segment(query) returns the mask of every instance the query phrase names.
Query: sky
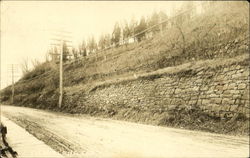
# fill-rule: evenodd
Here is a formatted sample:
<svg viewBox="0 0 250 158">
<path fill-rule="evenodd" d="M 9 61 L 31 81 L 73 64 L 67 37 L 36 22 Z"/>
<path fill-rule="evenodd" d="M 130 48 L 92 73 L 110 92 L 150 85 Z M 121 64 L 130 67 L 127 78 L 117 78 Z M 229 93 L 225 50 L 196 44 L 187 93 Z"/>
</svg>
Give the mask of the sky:
<svg viewBox="0 0 250 158">
<path fill-rule="evenodd" d="M 71 32 L 71 37 L 72 45 L 77 47 L 80 42 L 92 35 L 97 38 L 103 33 L 111 33 L 116 22 L 121 22 L 125 20 L 129 21 L 133 18 L 138 19 L 142 16 L 146 16 L 150 15 L 155 11 L 162 11 L 170 15 L 172 11 L 180 6 L 185 2 L 177 1 L 100 1 L 0 1 L 1 7 L 1 84 L 1 88 L 5 87 L 9 84 L 11 84 L 11 66 L 13 63 L 16 70 L 15 81 L 21 77 L 21 65 L 25 60 L 29 60 L 29 67 L 32 68 L 31 60 L 44 61 L 46 53 L 50 47 L 51 39 L 54 38 L 53 33 L 57 33 L 58 30 L 65 30 Z"/>
</svg>

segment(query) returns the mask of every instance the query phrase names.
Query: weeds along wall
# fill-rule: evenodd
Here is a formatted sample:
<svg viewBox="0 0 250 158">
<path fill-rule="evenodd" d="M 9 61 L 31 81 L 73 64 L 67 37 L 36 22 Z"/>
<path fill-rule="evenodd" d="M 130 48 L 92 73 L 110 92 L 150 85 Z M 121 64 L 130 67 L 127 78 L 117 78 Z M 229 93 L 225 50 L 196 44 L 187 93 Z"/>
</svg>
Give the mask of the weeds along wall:
<svg viewBox="0 0 250 158">
<path fill-rule="evenodd" d="M 246 60 L 244 62 L 236 63 L 232 63 L 228 65 L 221 65 L 213 67 L 201 66 L 198 68 L 181 70 L 175 73 L 166 73 L 159 75 L 155 75 L 140 77 L 137 79 L 124 81 L 119 83 L 99 86 L 94 89 L 86 95 L 82 92 L 69 95 L 65 94 L 65 101 L 64 103 L 71 112 L 96 114 L 94 113 L 106 113 L 112 115 L 122 115 L 125 117 L 129 111 L 147 112 L 148 118 L 143 119 L 149 119 L 157 114 L 162 115 L 172 110 L 177 110 L 182 108 L 189 109 L 198 109 L 212 116 L 223 118 L 232 118 L 236 115 L 240 115 L 249 118 L 249 66 Z"/>
</svg>

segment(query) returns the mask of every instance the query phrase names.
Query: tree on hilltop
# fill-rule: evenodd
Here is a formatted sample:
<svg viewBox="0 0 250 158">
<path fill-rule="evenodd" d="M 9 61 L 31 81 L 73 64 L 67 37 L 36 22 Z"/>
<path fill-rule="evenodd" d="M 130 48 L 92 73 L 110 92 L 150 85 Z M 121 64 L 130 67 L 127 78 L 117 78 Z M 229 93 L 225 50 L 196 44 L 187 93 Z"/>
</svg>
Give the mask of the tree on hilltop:
<svg viewBox="0 0 250 158">
<path fill-rule="evenodd" d="M 79 46 L 79 55 L 82 56 L 86 56 L 87 54 L 87 48 L 85 40 L 83 40 L 81 44 Z"/>
<path fill-rule="evenodd" d="M 129 25 L 130 33 L 129 35 L 130 37 L 135 35 L 135 31 L 137 30 L 135 30 L 137 26 L 137 22 L 133 16 L 132 18 Z M 135 38 L 134 36 L 134 40 L 135 42 Z"/>
<path fill-rule="evenodd" d="M 72 53 L 75 59 L 77 59 L 79 56 L 79 54 L 76 48 L 72 48 Z"/>
<path fill-rule="evenodd" d="M 150 18 L 149 22 L 148 26 L 149 24 L 149 27 L 154 27 L 151 29 L 153 33 L 154 34 L 160 31 L 160 27 L 158 26 L 154 26 L 158 24 L 159 24 L 160 18 L 158 13 L 156 12 L 154 12 Z"/>
<path fill-rule="evenodd" d="M 124 39 L 125 43 L 128 43 L 128 39 L 131 35 L 132 33 L 129 26 L 127 21 L 124 22 L 123 33 L 123 41 Z"/>
<path fill-rule="evenodd" d="M 146 21 L 144 17 L 143 16 L 140 20 L 140 22 L 138 26 L 136 28 L 136 34 L 138 34 L 136 37 L 139 42 L 145 38 L 145 32 L 142 32 L 147 29 L 147 25 Z"/>
<path fill-rule="evenodd" d="M 108 33 L 104 35 L 104 40 L 105 48 L 106 48 L 110 47 L 111 43 L 111 38 L 110 33 L 109 35 Z"/>
<path fill-rule="evenodd" d="M 90 53 L 92 53 L 96 51 L 97 49 L 97 44 L 95 40 L 94 36 L 91 36 L 88 40 L 87 47 Z"/>
<path fill-rule="evenodd" d="M 121 35 L 121 29 L 118 23 L 116 23 L 113 30 L 112 37 L 111 41 L 113 42 L 111 43 L 116 45 L 114 46 L 118 46 L 120 41 Z"/>
<path fill-rule="evenodd" d="M 168 17 L 166 13 L 162 11 L 160 11 L 159 13 L 159 17 L 161 24 L 162 22 L 161 27 L 164 29 L 167 27 L 168 21 L 167 22 Z"/>
<path fill-rule="evenodd" d="M 67 45 L 66 42 L 63 42 L 63 61 L 67 61 L 68 60 L 67 56 L 69 55 L 69 50 Z"/>
<path fill-rule="evenodd" d="M 102 51 L 105 47 L 105 36 L 106 35 L 102 34 L 99 39 L 98 46 Z"/>
</svg>

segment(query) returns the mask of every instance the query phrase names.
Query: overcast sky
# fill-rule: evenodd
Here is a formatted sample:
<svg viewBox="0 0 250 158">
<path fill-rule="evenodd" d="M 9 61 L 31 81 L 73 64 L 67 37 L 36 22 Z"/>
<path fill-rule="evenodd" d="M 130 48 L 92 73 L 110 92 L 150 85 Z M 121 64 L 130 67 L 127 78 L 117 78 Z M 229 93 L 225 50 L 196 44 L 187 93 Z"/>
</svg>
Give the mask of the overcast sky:
<svg viewBox="0 0 250 158">
<path fill-rule="evenodd" d="M 5 87 L 6 85 L 11 83 L 10 69 L 12 64 L 21 64 L 25 58 L 30 61 L 36 59 L 42 61 L 45 59 L 45 54 L 49 47 L 50 39 L 53 38 L 52 34 L 53 30 L 64 29 L 72 32 L 72 37 L 73 45 L 77 45 L 81 41 L 88 38 L 88 36 L 93 35 L 97 38 L 101 33 L 111 33 L 115 22 L 121 22 L 124 20 L 130 21 L 132 17 L 138 19 L 142 16 L 146 16 L 151 15 L 153 11 L 163 11 L 168 14 L 176 8 L 180 6 L 183 2 L 179 1 L 160 1 L 156 2 L 144 1 L 116 1 L 118 2 L 110 1 L 106 2 L 100 1 L 34 1 L 1 1 L 1 87 Z M 21 75 L 21 72 L 16 75 Z"/>
</svg>

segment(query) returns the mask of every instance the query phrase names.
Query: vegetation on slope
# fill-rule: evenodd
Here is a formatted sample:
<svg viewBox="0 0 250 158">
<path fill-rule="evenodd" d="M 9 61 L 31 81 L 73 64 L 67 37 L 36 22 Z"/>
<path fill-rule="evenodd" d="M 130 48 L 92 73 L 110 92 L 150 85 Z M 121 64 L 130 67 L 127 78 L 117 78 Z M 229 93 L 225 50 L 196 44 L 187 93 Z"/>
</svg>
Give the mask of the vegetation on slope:
<svg viewBox="0 0 250 158">
<path fill-rule="evenodd" d="M 239 8 L 227 8 L 223 10 L 219 10 L 215 8 L 211 11 L 206 12 L 194 18 L 190 21 L 186 21 L 180 26 L 174 26 L 164 31 L 162 36 L 159 34 L 151 38 L 138 43 L 134 43 L 116 48 L 112 48 L 85 58 L 64 65 L 64 86 L 69 87 L 76 85 L 93 84 L 96 82 L 119 79 L 131 76 L 137 76 L 142 73 L 155 71 L 166 67 L 175 66 L 189 62 L 208 59 L 222 59 L 248 53 L 249 49 L 248 44 L 249 26 L 248 15 Z M 21 104 L 38 104 L 35 102 L 44 95 L 50 95 L 50 98 L 55 95 L 55 101 L 58 94 L 58 69 L 59 65 L 52 62 L 48 62 L 39 65 L 32 71 L 26 74 L 15 86 L 15 102 Z M 9 100 L 11 92 L 11 87 L 7 87 L 2 93 L 3 102 Z M 56 106 L 56 101 L 50 106 Z"/>
<path fill-rule="evenodd" d="M 111 82 L 112 84 L 127 78 L 136 78 L 139 76 L 152 76 L 153 72 L 158 72 L 168 67 L 173 67 L 187 63 L 208 60 L 215 60 L 219 62 L 225 59 L 235 57 L 242 55 L 247 56 L 249 51 L 248 41 L 249 37 L 249 14 L 243 10 L 246 8 L 229 7 L 224 9 L 213 9 L 197 16 L 188 21 L 184 21 L 181 25 L 175 25 L 164 31 L 162 35 L 158 34 L 151 38 L 139 42 L 108 49 L 72 62 L 64 64 L 64 82 L 66 93 L 71 92 L 77 93 L 83 90 L 86 94 L 97 85 Z M 58 64 L 51 62 L 47 62 L 38 66 L 32 71 L 28 73 L 20 80 L 15 85 L 15 93 L 14 104 L 18 105 L 58 110 L 57 108 L 59 92 L 58 88 L 59 80 Z M 7 87 L 1 93 L 1 100 L 9 103 L 11 95 L 11 87 Z M 66 112 L 71 112 L 70 109 L 65 109 Z M 169 125 L 171 124 L 163 123 Z"/>
</svg>

